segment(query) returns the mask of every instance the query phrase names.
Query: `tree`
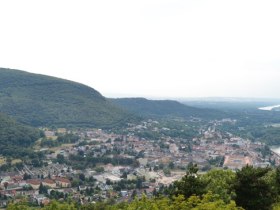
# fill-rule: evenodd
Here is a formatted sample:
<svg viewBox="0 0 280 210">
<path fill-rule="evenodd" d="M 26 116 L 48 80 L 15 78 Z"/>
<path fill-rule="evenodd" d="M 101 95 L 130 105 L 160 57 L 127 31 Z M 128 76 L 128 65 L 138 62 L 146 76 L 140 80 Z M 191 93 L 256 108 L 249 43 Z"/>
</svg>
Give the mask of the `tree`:
<svg viewBox="0 0 280 210">
<path fill-rule="evenodd" d="M 96 167 L 95 170 L 97 173 L 103 173 L 105 171 L 104 167 Z"/>
<path fill-rule="evenodd" d="M 81 181 L 85 181 L 85 175 L 81 173 L 80 175 L 79 173 L 79 178 Z"/>
<path fill-rule="evenodd" d="M 94 184 L 96 182 L 96 178 L 95 180 L 93 176 L 90 176 L 88 180 L 89 183 Z"/>
<path fill-rule="evenodd" d="M 9 184 L 8 182 L 4 182 L 4 187 L 6 190 Z"/>
<path fill-rule="evenodd" d="M 236 179 L 234 185 L 234 189 L 236 193 L 236 201 L 237 205 L 241 206 L 247 210 L 263 209 L 261 210 L 271 209 L 272 204 L 276 201 L 276 196 L 270 183 L 265 180 L 267 173 L 272 169 L 268 168 L 253 168 L 253 166 L 248 166 L 244 167 L 236 173 Z"/>
<path fill-rule="evenodd" d="M 171 173 L 170 169 L 168 168 L 164 168 L 163 171 L 166 176 L 169 176 Z"/>
<path fill-rule="evenodd" d="M 165 197 L 157 199 L 155 198 L 149 199 L 143 194 L 140 199 L 136 198 L 130 203 L 124 202 L 116 204 L 109 200 L 106 202 L 98 202 L 94 204 L 83 205 L 81 209 L 85 210 L 132 210 L 136 209 L 147 210 L 242 210 L 242 208 L 237 207 L 234 201 L 231 201 L 227 204 L 217 196 L 211 193 L 208 193 L 201 197 L 197 196 L 192 196 L 186 200 L 182 195 L 174 197 L 172 199 Z M 80 209 L 72 203 L 60 203 L 53 201 L 50 205 L 40 208 L 43 210 L 71 210 Z M 25 204 L 18 203 L 16 204 L 10 204 L 6 210 L 27 210 L 34 209 L 36 208 L 29 207 Z"/>
<path fill-rule="evenodd" d="M 162 163 L 159 164 L 159 169 L 163 169 L 164 168 L 164 164 Z"/>
<path fill-rule="evenodd" d="M 169 166 L 170 169 L 174 169 L 175 165 L 173 162 L 170 162 L 168 166 Z"/>
<path fill-rule="evenodd" d="M 197 165 L 192 163 L 190 164 L 189 165 L 186 174 L 181 180 L 177 181 L 174 182 L 174 185 L 175 189 L 174 193 L 176 196 L 180 195 L 184 195 L 185 198 L 188 198 L 193 195 L 202 195 L 205 191 L 205 185 L 206 183 L 197 175 L 198 169 Z"/>
<path fill-rule="evenodd" d="M 192 196 L 188 199 L 185 199 L 182 195 L 174 197 L 171 199 L 165 197 L 158 199 L 149 199 L 144 195 L 139 199 L 136 198 L 135 200 L 128 204 L 123 203 L 115 206 L 115 208 L 111 208 L 110 210 L 124 209 L 125 210 L 139 209 L 148 210 L 204 210 L 241 210 L 242 208 L 237 207 L 234 201 L 231 201 L 227 204 L 217 196 L 211 193 L 206 193 L 202 198 L 198 196 Z M 105 209 L 107 208 L 102 208 Z"/>
<path fill-rule="evenodd" d="M 121 178 L 126 179 L 127 179 L 128 172 L 127 174 L 127 172 L 123 172 L 123 175 L 122 173 Z"/>
<path fill-rule="evenodd" d="M 141 189 L 142 187 L 142 180 L 139 176 L 136 181 L 136 187 L 137 189 Z"/>
<path fill-rule="evenodd" d="M 61 164 L 65 163 L 65 159 L 63 155 L 61 154 L 57 154 L 56 163 L 57 161 L 60 165 Z"/>
<path fill-rule="evenodd" d="M 32 159 L 31 162 L 34 167 L 42 167 L 43 166 L 43 162 L 38 159 Z"/>
<path fill-rule="evenodd" d="M 137 195 L 137 191 L 135 190 L 134 189 L 131 195 L 131 198 L 134 199 Z"/>
<path fill-rule="evenodd" d="M 277 188 L 277 193 L 280 194 L 280 166 L 278 166 L 275 171 L 275 181 L 276 183 L 275 184 Z"/>
<path fill-rule="evenodd" d="M 160 170 L 159 169 L 159 166 L 154 166 L 153 170 L 156 171 Z"/>
<path fill-rule="evenodd" d="M 201 176 L 201 178 L 206 184 L 206 191 L 210 191 L 220 196 L 220 198 L 224 200 L 227 203 L 234 198 L 235 194 L 232 188 L 233 185 L 235 180 L 235 173 L 230 170 L 220 170 L 214 169 L 205 174 L 206 175 Z"/>
<path fill-rule="evenodd" d="M 28 173 L 24 173 L 23 178 L 24 180 L 31 179 L 31 175 L 27 174 Z"/>
<path fill-rule="evenodd" d="M 39 187 L 39 194 L 47 194 L 48 188 L 45 186 L 43 186 L 42 182 Z"/>
<path fill-rule="evenodd" d="M 106 185 L 112 185 L 113 183 L 109 180 L 111 179 L 106 179 Z"/>
</svg>

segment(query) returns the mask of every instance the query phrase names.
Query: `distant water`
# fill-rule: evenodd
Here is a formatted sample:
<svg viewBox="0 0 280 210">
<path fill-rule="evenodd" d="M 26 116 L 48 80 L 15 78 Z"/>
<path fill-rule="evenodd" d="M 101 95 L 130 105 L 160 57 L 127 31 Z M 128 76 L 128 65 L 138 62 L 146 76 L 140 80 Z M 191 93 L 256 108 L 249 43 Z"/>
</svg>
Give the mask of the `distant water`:
<svg viewBox="0 0 280 210">
<path fill-rule="evenodd" d="M 257 109 L 268 111 L 271 111 L 272 109 L 280 107 L 280 105 L 275 105 L 273 106 L 261 107 Z"/>
<path fill-rule="evenodd" d="M 274 146 L 270 148 L 272 151 L 280 155 L 280 147 L 278 146 Z"/>
</svg>

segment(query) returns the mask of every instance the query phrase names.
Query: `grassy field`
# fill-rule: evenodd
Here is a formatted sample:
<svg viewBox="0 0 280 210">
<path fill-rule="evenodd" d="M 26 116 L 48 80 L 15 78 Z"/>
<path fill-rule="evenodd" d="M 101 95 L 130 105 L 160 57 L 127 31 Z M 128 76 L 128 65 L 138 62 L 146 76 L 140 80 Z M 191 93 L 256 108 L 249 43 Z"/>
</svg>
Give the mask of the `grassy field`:
<svg viewBox="0 0 280 210">
<path fill-rule="evenodd" d="M 20 159 L 16 159 L 12 160 L 11 164 L 12 162 L 12 166 L 13 165 L 17 163 L 21 163 L 23 161 Z"/>
<path fill-rule="evenodd" d="M 60 151 L 61 149 L 65 149 L 73 147 L 75 144 L 63 144 L 58 147 L 56 147 L 50 148 L 50 151 L 57 152 L 55 151 Z"/>
<path fill-rule="evenodd" d="M 2 165 L 6 163 L 6 158 L 2 157 L 0 157 L 0 165 Z"/>
</svg>

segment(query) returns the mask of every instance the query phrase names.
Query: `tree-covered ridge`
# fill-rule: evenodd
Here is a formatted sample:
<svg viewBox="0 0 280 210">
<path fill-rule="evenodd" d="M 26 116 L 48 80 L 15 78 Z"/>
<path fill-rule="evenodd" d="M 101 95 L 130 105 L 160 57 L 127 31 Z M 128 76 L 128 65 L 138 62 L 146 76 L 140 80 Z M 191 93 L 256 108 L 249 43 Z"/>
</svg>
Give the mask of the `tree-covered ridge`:
<svg viewBox="0 0 280 210">
<path fill-rule="evenodd" d="M 171 100 L 150 100 L 143 98 L 119 98 L 117 99 L 111 99 L 112 102 L 132 112 L 145 117 L 176 117 L 187 118 L 191 117 L 208 118 L 219 118 L 224 117 L 224 113 L 213 109 L 200 108 L 196 108 L 191 106 L 188 106 L 177 101 Z"/>
<path fill-rule="evenodd" d="M 38 130 L 18 123 L 14 120 L 2 114 L 0 114 L 0 153 L 1 155 L 10 156 L 16 156 L 20 157 L 25 152 L 26 148 L 33 144 L 39 137 L 40 139 L 40 131 Z"/>
<path fill-rule="evenodd" d="M 24 72 L 22 71 L 7 69 L 0 69 L 0 112 L 5 113 L 12 116 L 19 121 L 33 126 L 52 125 L 65 126 L 70 125 L 103 127 L 110 126 L 124 122 L 131 116 L 123 110 L 110 102 L 94 89 L 78 83 L 52 77 Z"/>
<path fill-rule="evenodd" d="M 105 203 L 99 203 L 80 207 L 71 203 L 70 204 L 64 203 L 59 203 L 54 201 L 49 205 L 40 209 L 45 210 L 138 210 L 136 209 L 143 210 L 242 210 L 242 208 L 236 206 L 235 202 L 231 201 L 230 203 L 226 203 L 215 195 L 210 192 L 206 194 L 202 197 L 196 196 L 192 196 L 185 200 L 183 196 L 174 197 L 171 199 L 166 197 L 164 198 L 155 198 L 149 199 L 145 196 L 139 199 L 136 199 L 130 203 L 123 203 L 112 205 Z M 34 210 L 38 208 L 33 208 L 23 204 L 11 204 L 6 210 Z"/>
</svg>

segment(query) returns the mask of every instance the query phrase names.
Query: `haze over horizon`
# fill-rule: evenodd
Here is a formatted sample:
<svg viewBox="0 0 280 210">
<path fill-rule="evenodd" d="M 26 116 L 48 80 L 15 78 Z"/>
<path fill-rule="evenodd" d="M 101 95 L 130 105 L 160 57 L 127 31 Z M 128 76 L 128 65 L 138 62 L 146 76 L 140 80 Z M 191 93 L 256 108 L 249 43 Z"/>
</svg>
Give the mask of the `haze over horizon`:
<svg viewBox="0 0 280 210">
<path fill-rule="evenodd" d="M 0 3 L 0 20 L 2 32 L 0 36 L 0 67 L 16 69 L 63 78 L 89 85 L 108 97 L 145 97 L 168 98 L 211 97 L 273 98 L 280 98 L 279 92 L 280 86 L 280 31 L 278 24 L 280 17 L 280 2 L 252 0 L 246 1 L 224 1 L 170 0 L 116 1 L 110 0 L 100 1 L 52 1 L 40 2 L 33 0 L 22 1 L 12 0 Z"/>
</svg>

